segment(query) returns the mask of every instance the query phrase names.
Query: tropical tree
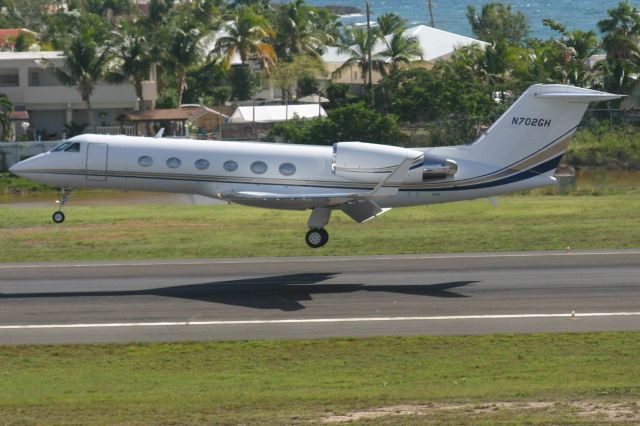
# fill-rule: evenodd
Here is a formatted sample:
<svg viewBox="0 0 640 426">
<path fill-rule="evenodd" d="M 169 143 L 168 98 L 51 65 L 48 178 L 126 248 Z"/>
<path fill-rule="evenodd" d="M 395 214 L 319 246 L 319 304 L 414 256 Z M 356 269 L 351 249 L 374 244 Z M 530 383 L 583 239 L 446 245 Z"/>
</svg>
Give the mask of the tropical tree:
<svg viewBox="0 0 640 426">
<path fill-rule="evenodd" d="M 608 17 L 598 22 L 598 28 L 603 35 L 602 46 L 607 53 L 606 63 L 602 66 L 610 73 L 605 77 L 604 84 L 606 89 L 612 91 L 628 91 L 633 82 L 631 75 L 640 71 L 640 10 L 626 1 L 622 1 L 616 8 L 608 10 Z"/>
<path fill-rule="evenodd" d="M 571 31 L 567 31 L 564 25 L 549 19 L 544 19 L 544 25 L 560 33 L 561 37 L 559 40 L 555 40 L 562 49 L 561 66 L 562 82 L 584 87 L 589 84 L 592 77 L 591 69 L 587 61 L 588 58 L 597 52 L 598 46 L 598 41 L 595 32 L 591 31 L 586 32 L 577 30 Z"/>
<path fill-rule="evenodd" d="M 279 7 L 275 20 L 276 27 L 275 48 L 277 54 L 280 59 L 291 61 L 294 56 L 303 54 L 318 57 L 324 53 L 327 44 L 333 44 L 337 31 L 325 27 L 317 8 L 307 5 L 304 0 L 295 0 Z"/>
<path fill-rule="evenodd" d="M 0 9 L 3 11 L 0 14 L 0 28 L 19 28 L 24 26 L 24 23 L 16 9 L 13 0 L 0 0 Z"/>
<path fill-rule="evenodd" d="M 417 38 L 413 36 L 406 35 L 399 31 L 385 37 L 385 41 L 386 49 L 376 55 L 376 57 L 391 65 L 390 74 L 395 74 L 399 69 L 402 64 L 407 64 L 418 59 L 422 59 L 423 55 L 422 49 Z M 386 73 L 386 68 L 382 67 L 382 68 Z"/>
<path fill-rule="evenodd" d="M 141 26 L 125 22 L 121 24 L 119 32 L 115 34 L 116 41 L 114 47 L 114 67 L 115 71 L 111 74 L 111 79 L 115 81 L 121 81 L 130 80 L 136 91 L 136 95 L 139 100 L 139 108 L 144 111 L 146 107 L 142 85 L 142 81 L 149 79 L 150 68 L 155 61 L 150 52 L 150 44 Z"/>
<path fill-rule="evenodd" d="M 202 64 L 204 60 L 204 48 L 201 42 L 207 34 L 207 29 L 202 23 L 198 21 L 194 15 L 193 10 L 186 8 L 182 8 L 172 15 L 161 39 L 164 43 L 164 47 L 160 52 L 163 66 L 175 77 L 175 82 L 177 85 L 177 105 L 181 104 L 186 85 L 188 73 L 199 68 Z"/>
<path fill-rule="evenodd" d="M 276 54 L 272 44 L 275 33 L 269 22 L 264 16 L 257 13 L 253 6 L 240 6 L 235 9 L 231 18 L 223 27 L 226 34 L 218 39 L 215 46 L 215 50 L 224 56 L 227 68 L 231 66 L 233 58 L 237 53 L 243 66 L 251 59 L 258 60 L 266 71 L 276 62 Z"/>
<path fill-rule="evenodd" d="M 348 59 L 339 67 L 334 71 L 334 75 L 341 75 L 344 71 L 356 66 L 358 67 L 364 80 L 365 86 L 371 82 L 367 82 L 367 76 L 369 69 L 369 58 L 368 53 L 369 43 L 373 46 L 375 42 L 376 33 L 372 32 L 370 37 L 366 30 L 360 27 L 350 27 L 346 29 L 341 45 L 338 50 L 341 54 L 349 55 Z M 378 59 L 374 61 L 372 59 L 372 68 L 381 70 L 383 66 L 383 62 Z"/>
<path fill-rule="evenodd" d="M 406 21 L 398 15 L 394 13 L 387 13 L 382 15 L 377 18 L 377 27 L 380 37 L 399 32 L 403 32 L 406 28 Z"/>
<path fill-rule="evenodd" d="M 270 74 L 270 78 L 275 87 L 281 90 L 284 96 L 283 102 L 291 100 L 291 88 L 302 79 L 307 76 L 315 77 L 315 75 L 325 73 L 325 69 L 324 64 L 320 58 L 298 55 L 290 62 L 279 61 L 276 67 L 274 67 Z"/>
<path fill-rule="evenodd" d="M 135 4 L 130 0 L 76 0 L 75 3 L 71 2 L 72 9 L 76 7 L 85 12 L 103 16 L 112 21 L 115 22 L 124 17 L 129 17 L 135 14 L 138 10 Z"/>
<path fill-rule="evenodd" d="M 471 5 L 467 7 L 467 18 L 475 35 L 481 40 L 493 43 L 504 41 L 509 44 L 523 46 L 529 32 L 529 28 L 526 18 L 522 12 L 513 12 L 510 4 L 506 5 L 500 2 L 492 2 L 484 5 L 479 14 L 475 7 Z"/>
<path fill-rule="evenodd" d="M 14 110 L 12 101 L 4 94 L 0 94 L 0 141 L 5 141 L 10 139 L 11 135 L 11 126 L 10 113 Z"/>
<path fill-rule="evenodd" d="M 66 33 L 59 36 L 59 42 L 62 46 L 65 58 L 64 67 L 60 68 L 50 61 L 43 58 L 42 62 L 63 84 L 76 87 L 87 108 L 89 127 L 95 129 L 95 120 L 92 109 L 91 100 L 96 84 L 106 79 L 108 74 L 113 55 L 112 47 L 107 39 L 107 33 L 104 20 L 95 15 L 87 14 L 76 20 L 75 25 L 67 29 Z"/>
<path fill-rule="evenodd" d="M 434 69 L 442 75 L 464 75 L 476 80 L 494 91 L 501 90 L 503 85 L 513 80 L 515 76 L 522 76 L 527 74 L 530 57 L 528 50 L 509 45 L 503 41 L 484 48 L 476 44 L 456 49 L 450 60 L 437 62 Z"/>
</svg>

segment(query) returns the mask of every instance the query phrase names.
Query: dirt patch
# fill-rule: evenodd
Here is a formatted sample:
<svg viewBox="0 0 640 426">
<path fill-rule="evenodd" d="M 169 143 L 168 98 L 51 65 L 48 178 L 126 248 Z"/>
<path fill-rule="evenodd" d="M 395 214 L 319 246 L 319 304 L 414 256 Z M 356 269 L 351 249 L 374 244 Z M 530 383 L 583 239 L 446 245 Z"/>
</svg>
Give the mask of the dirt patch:
<svg viewBox="0 0 640 426">
<path fill-rule="evenodd" d="M 436 403 L 420 405 L 399 405 L 352 412 L 342 415 L 332 415 L 324 418 L 323 423 L 341 423 L 390 416 L 416 415 L 416 416 L 437 414 L 448 411 L 462 411 L 467 412 L 471 415 L 478 415 L 492 413 L 499 411 L 527 411 L 552 410 L 559 405 L 566 407 L 577 416 L 587 420 L 595 420 L 611 422 L 619 422 L 640 423 L 640 405 L 635 402 L 623 402 L 619 403 L 607 402 L 573 401 L 567 403 L 545 402 L 515 402 L 502 401 L 489 403 Z"/>
</svg>

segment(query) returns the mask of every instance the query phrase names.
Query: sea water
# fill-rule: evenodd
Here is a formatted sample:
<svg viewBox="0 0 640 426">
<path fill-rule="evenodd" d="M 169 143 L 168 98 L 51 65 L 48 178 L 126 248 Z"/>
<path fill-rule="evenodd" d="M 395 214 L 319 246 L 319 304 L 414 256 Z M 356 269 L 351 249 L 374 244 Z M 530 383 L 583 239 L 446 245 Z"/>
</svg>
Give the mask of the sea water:
<svg viewBox="0 0 640 426">
<path fill-rule="evenodd" d="M 502 3 L 512 5 L 512 10 L 522 12 L 526 17 L 531 30 L 530 37 L 545 39 L 553 36 L 557 37 L 557 33 L 543 26 L 542 19 L 549 18 L 561 23 L 569 30 L 595 31 L 598 35 L 597 22 L 607 17 L 607 11 L 617 6 L 620 0 L 511 0 Z M 474 5 L 478 11 L 491 0 L 432 0 L 435 27 L 441 29 L 473 38 L 473 34 L 466 15 L 467 5 Z M 407 20 L 409 26 L 430 23 L 430 17 L 426 0 L 369 0 L 373 20 L 378 16 L 385 13 L 393 12 Z M 353 6 L 365 12 L 365 0 L 307 0 L 307 3 L 317 6 L 335 5 L 342 6 Z M 346 24 L 366 24 L 366 17 L 363 13 L 342 17 L 342 21 Z M 629 2 L 633 5 L 640 7 L 640 1 L 636 0 Z"/>
</svg>

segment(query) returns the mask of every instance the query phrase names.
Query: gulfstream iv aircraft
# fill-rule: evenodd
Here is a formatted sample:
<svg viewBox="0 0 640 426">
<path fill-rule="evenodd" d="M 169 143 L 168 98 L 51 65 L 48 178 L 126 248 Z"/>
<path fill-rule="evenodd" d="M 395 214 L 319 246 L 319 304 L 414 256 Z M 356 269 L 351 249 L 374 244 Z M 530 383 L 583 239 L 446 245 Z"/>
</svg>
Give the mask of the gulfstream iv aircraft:
<svg viewBox="0 0 640 426">
<path fill-rule="evenodd" d="M 357 142 L 338 142 L 331 147 L 247 142 L 220 142 L 86 134 L 71 138 L 50 151 L 20 162 L 9 169 L 12 173 L 46 184 L 61 187 L 60 208 L 53 216 L 53 221 L 60 224 L 65 218 L 62 209 L 71 188 L 101 188 L 198 194 L 249 206 L 279 209 L 311 210 L 306 237 L 307 244 L 317 249 L 328 242 L 327 226 L 332 210 L 340 210 L 361 224 L 392 208 L 473 199 L 555 184 L 554 172 L 590 102 L 617 99 L 617 95 L 563 85 L 533 85 L 473 144 L 449 147 L 405 149 L 400 147 Z"/>
</svg>

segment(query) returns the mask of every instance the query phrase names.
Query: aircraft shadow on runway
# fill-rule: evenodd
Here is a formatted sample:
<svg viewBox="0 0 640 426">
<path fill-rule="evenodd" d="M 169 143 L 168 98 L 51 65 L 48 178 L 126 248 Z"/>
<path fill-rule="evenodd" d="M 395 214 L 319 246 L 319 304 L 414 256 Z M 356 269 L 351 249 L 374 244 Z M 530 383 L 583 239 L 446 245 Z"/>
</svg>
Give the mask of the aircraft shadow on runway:
<svg viewBox="0 0 640 426">
<path fill-rule="evenodd" d="M 469 297 L 451 290 L 463 287 L 479 281 L 460 281 L 430 284 L 382 285 L 322 283 L 339 275 L 334 273 L 314 273 L 312 274 L 296 274 L 206 283 L 192 284 L 140 290 L 66 292 L 16 293 L 4 294 L 0 292 L 0 299 L 62 298 L 85 297 L 109 297 L 151 295 L 210 302 L 259 309 L 278 309 L 284 311 L 296 311 L 306 308 L 301 302 L 312 300 L 313 295 L 326 294 L 344 294 L 362 291 L 391 293 L 442 298 L 464 298 Z"/>
</svg>

